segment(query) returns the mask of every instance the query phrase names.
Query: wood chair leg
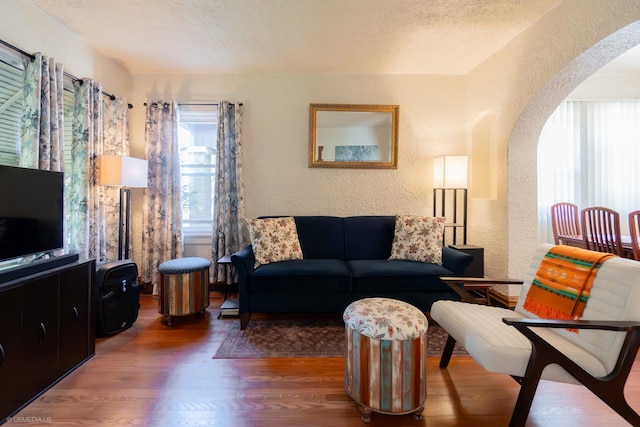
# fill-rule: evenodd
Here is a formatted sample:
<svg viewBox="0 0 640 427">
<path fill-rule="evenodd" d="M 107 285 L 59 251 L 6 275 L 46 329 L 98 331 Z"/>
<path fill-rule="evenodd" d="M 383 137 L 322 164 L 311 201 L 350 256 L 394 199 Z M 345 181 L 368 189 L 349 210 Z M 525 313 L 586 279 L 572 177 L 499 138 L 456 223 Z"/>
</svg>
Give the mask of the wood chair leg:
<svg viewBox="0 0 640 427">
<path fill-rule="evenodd" d="M 633 426 L 640 426 L 640 416 L 630 406 L 625 399 L 623 390 L 616 390 L 613 395 L 608 395 L 606 400 L 604 399 L 598 394 L 599 397 L 610 407 Z"/>
<path fill-rule="evenodd" d="M 448 365 L 454 349 L 456 341 L 451 335 L 449 335 L 445 344 L 441 357 L 440 364 L 439 363 L 440 368 L 446 368 Z"/>
<path fill-rule="evenodd" d="M 520 379 L 521 388 L 510 420 L 509 427 L 524 427 L 529 414 L 530 410 L 540 379 L 542 373 L 547 364 L 542 361 L 536 364 L 536 350 L 534 345 L 527 369 L 524 377 Z"/>
</svg>

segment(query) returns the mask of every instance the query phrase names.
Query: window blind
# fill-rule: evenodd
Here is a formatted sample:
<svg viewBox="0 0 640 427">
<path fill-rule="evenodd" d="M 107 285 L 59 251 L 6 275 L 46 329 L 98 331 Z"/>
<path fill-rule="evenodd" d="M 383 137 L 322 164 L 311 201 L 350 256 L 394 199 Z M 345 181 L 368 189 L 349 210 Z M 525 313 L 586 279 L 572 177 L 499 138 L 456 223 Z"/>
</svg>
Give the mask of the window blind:
<svg viewBox="0 0 640 427">
<path fill-rule="evenodd" d="M 21 129 L 22 105 L 23 70 L 15 62 L 10 60 L 4 52 L 0 57 L 0 164 L 14 166 L 19 164 L 18 160 Z"/>
</svg>

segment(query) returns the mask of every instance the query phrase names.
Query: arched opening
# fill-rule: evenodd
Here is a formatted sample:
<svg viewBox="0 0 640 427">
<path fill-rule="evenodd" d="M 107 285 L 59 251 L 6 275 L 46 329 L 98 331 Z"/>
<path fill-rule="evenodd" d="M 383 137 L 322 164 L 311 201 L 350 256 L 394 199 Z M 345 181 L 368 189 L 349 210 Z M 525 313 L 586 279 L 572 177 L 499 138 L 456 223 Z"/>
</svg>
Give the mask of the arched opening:
<svg viewBox="0 0 640 427">
<path fill-rule="evenodd" d="M 542 87 L 525 107 L 516 122 L 510 136 L 508 146 L 508 225 L 508 271 L 516 277 L 525 270 L 531 254 L 538 243 L 537 210 L 537 144 L 542 129 L 547 119 L 559 104 L 581 83 L 604 65 L 636 45 L 640 44 L 640 22 L 634 22 L 612 34 L 585 51 Z"/>
</svg>

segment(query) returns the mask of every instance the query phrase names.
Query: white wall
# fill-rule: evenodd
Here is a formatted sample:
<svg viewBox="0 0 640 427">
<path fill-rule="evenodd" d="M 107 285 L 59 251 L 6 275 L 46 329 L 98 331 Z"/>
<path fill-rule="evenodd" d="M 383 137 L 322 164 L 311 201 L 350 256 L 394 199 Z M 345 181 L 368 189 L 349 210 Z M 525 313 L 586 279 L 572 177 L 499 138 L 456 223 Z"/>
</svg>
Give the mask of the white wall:
<svg viewBox="0 0 640 427">
<path fill-rule="evenodd" d="M 429 76 L 293 75 L 247 75 L 242 76 L 134 76 L 135 88 L 132 98 L 135 107 L 131 115 L 131 145 L 142 146 L 144 139 L 144 115 L 141 106 L 147 99 L 175 99 L 179 102 L 215 101 L 222 99 L 244 102 L 243 141 L 247 217 L 282 214 L 303 215 L 432 214 L 432 159 L 443 154 L 460 154 L 465 152 L 463 77 Z M 397 170 L 321 169 L 308 167 L 309 103 L 400 104 L 399 131 L 399 166 Z"/>
<path fill-rule="evenodd" d="M 326 75 L 206 76 L 176 77 L 136 76 L 134 95 L 137 105 L 148 98 L 176 99 L 182 103 L 223 98 L 244 102 L 246 208 L 248 216 L 275 214 L 308 214 L 349 215 L 409 213 L 429 215 L 432 211 L 431 171 L 433 158 L 442 155 L 474 154 L 471 160 L 471 176 L 477 180 L 470 182 L 469 243 L 485 247 L 485 274 L 497 277 L 521 277 L 537 241 L 536 149 L 538 137 L 545 120 L 557 105 L 581 82 L 600 67 L 635 44 L 632 30 L 594 48 L 599 41 L 640 17 L 640 0 L 615 0 L 604 2 L 566 0 L 466 76 L 373 76 Z M 308 103 L 343 103 L 400 104 L 399 166 L 397 171 L 314 169 L 307 168 Z M 143 119 L 132 120 L 132 136 L 142 133 Z"/>
<path fill-rule="evenodd" d="M 566 0 L 508 44 L 500 51 L 467 76 L 466 83 L 467 119 L 469 123 L 486 113 L 495 114 L 496 120 L 497 163 L 492 166 L 497 174 L 497 197 L 493 200 L 474 200 L 471 206 L 470 233 L 474 241 L 481 241 L 489 250 L 486 259 L 491 273 L 496 272 L 502 276 L 521 277 L 538 242 L 537 221 L 536 159 L 538 138 L 545 121 L 561 101 L 585 79 L 611 60 L 640 42 L 640 30 L 638 23 L 629 25 L 640 19 L 640 0 L 620 0 L 601 2 Z"/>
<path fill-rule="evenodd" d="M 568 95 L 566 100 L 595 100 L 599 99 L 606 100 L 613 100 L 636 99 L 640 98 L 640 74 L 634 75 L 609 73 L 611 74 L 598 74 L 590 77 Z"/>
<path fill-rule="evenodd" d="M 539 132 L 550 113 L 580 82 L 611 59 L 639 42 L 640 30 L 633 26 L 602 42 L 604 38 L 640 18 L 640 0 L 566 0 L 466 76 L 350 75 L 131 76 L 116 62 L 98 54 L 75 35 L 25 1 L 3 1 L 0 17 L 0 38 L 28 51 L 40 51 L 65 64 L 66 70 L 78 77 L 91 77 L 102 83 L 106 91 L 127 97 L 135 106 L 130 115 L 132 155 L 142 157 L 144 150 L 144 101 L 158 99 L 197 102 L 225 99 L 245 102 L 244 147 L 247 216 L 286 214 L 314 214 L 347 215 L 408 213 L 429 215 L 432 211 L 431 178 L 432 158 L 442 155 L 475 154 L 471 161 L 471 185 L 469 243 L 485 247 L 487 275 L 519 277 L 537 242 L 535 155 Z M 308 169 L 308 103 L 400 104 L 399 170 Z M 141 191 L 134 190 L 134 259 L 139 252 Z"/>
<path fill-rule="evenodd" d="M 0 8 L 0 39 L 5 41 L 29 53 L 41 52 L 42 54 L 53 58 L 64 65 L 64 71 L 78 78 L 91 78 L 103 84 L 103 90 L 116 95 L 127 97 L 132 88 L 132 81 L 129 72 L 117 62 L 97 52 L 84 42 L 82 37 L 72 32 L 37 8 L 29 1 L 20 1 L 2 0 Z"/>
</svg>

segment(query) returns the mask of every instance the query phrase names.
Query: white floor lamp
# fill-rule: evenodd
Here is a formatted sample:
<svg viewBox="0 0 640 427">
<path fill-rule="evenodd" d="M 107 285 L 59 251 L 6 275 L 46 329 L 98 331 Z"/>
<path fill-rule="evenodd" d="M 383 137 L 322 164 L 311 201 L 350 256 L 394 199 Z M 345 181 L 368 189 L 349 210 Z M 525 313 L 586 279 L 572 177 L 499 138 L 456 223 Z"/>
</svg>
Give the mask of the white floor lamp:
<svg viewBox="0 0 640 427">
<path fill-rule="evenodd" d="M 100 184 L 107 186 L 120 186 L 120 203 L 119 226 L 118 249 L 118 260 L 129 259 L 130 225 L 131 208 L 130 201 L 130 188 L 147 188 L 147 182 L 148 164 L 147 160 L 120 155 L 104 155 L 100 157 Z"/>
<path fill-rule="evenodd" d="M 452 240 L 453 244 L 458 244 L 458 231 L 462 231 L 462 244 L 467 245 L 467 202 L 468 156 L 442 156 L 434 159 L 433 169 L 434 173 L 433 182 L 433 216 L 445 216 L 448 222 L 445 225 L 445 229 L 450 228 L 452 232 Z M 447 200 L 446 196 L 447 192 L 451 193 L 452 197 Z M 446 232 L 442 234 L 444 240 Z M 459 203 L 463 205 L 459 208 Z"/>
</svg>

